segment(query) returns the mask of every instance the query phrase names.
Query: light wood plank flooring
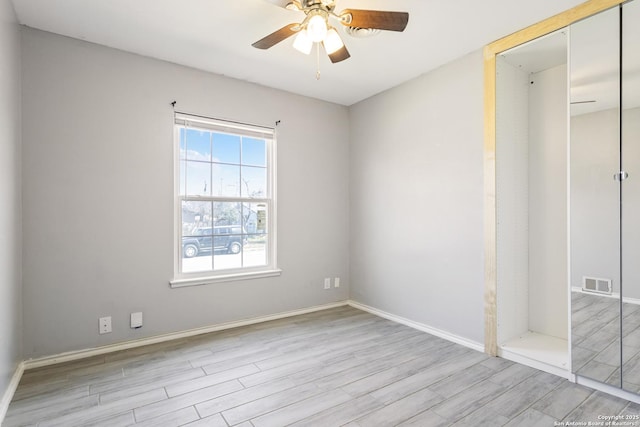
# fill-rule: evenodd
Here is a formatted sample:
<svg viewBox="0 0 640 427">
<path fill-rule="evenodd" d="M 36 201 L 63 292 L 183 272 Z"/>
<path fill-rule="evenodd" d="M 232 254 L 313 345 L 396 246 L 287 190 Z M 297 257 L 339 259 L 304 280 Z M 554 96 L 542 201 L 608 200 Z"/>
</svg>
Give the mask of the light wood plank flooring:
<svg viewBox="0 0 640 427">
<path fill-rule="evenodd" d="M 555 421 L 596 421 L 598 415 L 639 414 L 640 405 L 606 395 L 525 366 L 489 356 L 410 328 L 349 307 L 334 309 L 120 352 L 25 372 L 2 426 L 22 426 L 190 426 L 241 427 L 330 426 L 553 426 Z"/>
<path fill-rule="evenodd" d="M 640 305 L 624 302 L 622 306 L 622 322 L 620 312 L 620 300 L 604 296 L 573 291 L 572 296 L 572 324 L 573 366 L 578 374 L 592 379 L 619 387 L 624 380 L 624 389 L 640 394 Z M 621 358 L 623 362 L 622 379 L 620 368 Z M 623 344 L 621 348 L 620 338 Z M 622 323 L 622 333 L 620 329 Z"/>
</svg>

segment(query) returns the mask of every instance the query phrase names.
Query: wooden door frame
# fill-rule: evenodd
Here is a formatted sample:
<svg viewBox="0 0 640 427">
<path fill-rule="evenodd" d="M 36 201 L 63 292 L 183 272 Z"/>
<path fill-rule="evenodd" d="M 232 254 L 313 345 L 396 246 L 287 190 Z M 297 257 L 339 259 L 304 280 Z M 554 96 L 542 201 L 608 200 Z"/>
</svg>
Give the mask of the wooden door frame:
<svg viewBox="0 0 640 427">
<path fill-rule="evenodd" d="M 498 352 L 497 333 L 497 285 L 496 186 L 496 56 L 505 51 L 565 27 L 580 20 L 625 2 L 626 0 L 590 0 L 573 8 L 493 42 L 484 48 L 484 247 L 485 267 L 484 274 L 485 352 L 490 355 L 496 356 Z"/>
</svg>

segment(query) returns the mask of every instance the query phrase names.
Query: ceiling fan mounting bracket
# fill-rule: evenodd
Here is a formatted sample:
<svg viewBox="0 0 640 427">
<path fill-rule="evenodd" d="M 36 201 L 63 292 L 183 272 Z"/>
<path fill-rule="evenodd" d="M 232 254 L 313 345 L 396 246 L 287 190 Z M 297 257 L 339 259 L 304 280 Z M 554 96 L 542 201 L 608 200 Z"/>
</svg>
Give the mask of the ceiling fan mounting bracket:
<svg viewBox="0 0 640 427">
<path fill-rule="evenodd" d="M 331 11 L 335 8 L 335 0 L 301 0 L 301 2 L 298 0 L 302 5 L 302 9 L 313 8 L 321 8 L 326 10 Z"/>
</svg>

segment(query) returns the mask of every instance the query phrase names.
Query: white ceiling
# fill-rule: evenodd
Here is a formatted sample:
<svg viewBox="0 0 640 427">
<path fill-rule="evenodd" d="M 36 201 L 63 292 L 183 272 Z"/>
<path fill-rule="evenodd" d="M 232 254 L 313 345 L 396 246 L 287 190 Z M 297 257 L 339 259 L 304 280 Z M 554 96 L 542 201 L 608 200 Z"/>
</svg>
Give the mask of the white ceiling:
<svg viewBox="0 0 640 427">
<path fill-rule="evenodd" d="M 418 76 L 513 32 L 577 5 L 584 0 L 352 0 L 338 0 L 336 12 L 346 8 L 405 11 L 410 13 L 409 23 L 404 33 L 382 32 L 373 38 L 360 39 L 351 37 L 339 29 L 352 58 L 334 65 L 323 55 L 320 63 L 321 79 L 316 81 L 316 53 L 306 56 L 293 49 L 291 38 L 266 51 L 255 49 L 250 44 L 290 22 L 301 22 L 302 13 L 289 11 L 264 0 L 12 0 L 20 23 L 35 28 L 268 86 L 344 105 L 350 105 Z"/>
</svg>

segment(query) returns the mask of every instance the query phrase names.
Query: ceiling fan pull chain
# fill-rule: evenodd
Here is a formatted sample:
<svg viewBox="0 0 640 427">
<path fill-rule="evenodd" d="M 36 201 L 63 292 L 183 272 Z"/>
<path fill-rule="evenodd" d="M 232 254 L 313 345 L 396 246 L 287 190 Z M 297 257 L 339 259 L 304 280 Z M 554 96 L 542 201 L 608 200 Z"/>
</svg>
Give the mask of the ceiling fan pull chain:
<svg viewBox="0 0 640 427">
<path fill-rule="evenodd" d="M 316 80 L 320 80 L 321 75 L 320 70 L 320 43 L 316 43 L 316 48 L 317 46 L 316 53 L 317 70 L 316 75 Z"/>
</svg>

